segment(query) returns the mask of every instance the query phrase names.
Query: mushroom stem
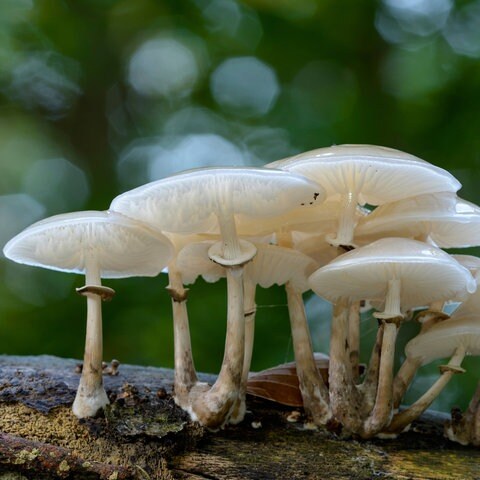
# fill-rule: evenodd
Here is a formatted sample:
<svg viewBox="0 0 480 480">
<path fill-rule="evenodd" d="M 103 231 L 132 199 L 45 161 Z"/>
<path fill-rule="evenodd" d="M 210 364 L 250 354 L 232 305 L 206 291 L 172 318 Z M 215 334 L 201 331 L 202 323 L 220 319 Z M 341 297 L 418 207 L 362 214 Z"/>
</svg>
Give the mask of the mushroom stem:
<svg viewBox="0 0 480 480">
<path fill-rule="evenodd" d="M 238 423 L 243 419 L 245 412 L 247 383 L 250 370 L 252 356 L 253 352 L 255 323 L 256 307 L 255 299 L 256 285 L 249 277 L 247 268 L 244 271 L 244 279 L 243 283 L 244 289 L 244 308 L 245 330 L 245 345 L 244 360 L 242 374 L 242 378 L 239 396 L 229 422 L 234 424 Z"/>
<path fill-rule="evenodd" d="M 380 363 L 377 392 L 374 406 L 371 413 L 364 423 L 362 435 L 363 438 L 370 438 L 384 428 L 390 421 L 393 410 L 393 374 L 395 347 L 398 328 L 401 318 L 397 318 L 385 319 L 382 345 L 380 357 Z"/>
<path fill-rule="evenodd" d="M 414 378 L 417 371 L 421 364 L 421 359 L 412 359 L 407 357 L 407 358 L 403 363 L 395 376 L 393 386 L 393 407 L 398 409 L 404 396 Z"/>
<path fill-rule="evenodd" d="M 244 362 L 242 376 L 242 386 L 245 390 L 250 369 L 253 351 L 256 309 L 255 295 L 256 291 L 256 284 L 249 279 L 247 275 L 245 275 L 244 282 L 244 306 L 245 328 L 245 347 Z"/>
<path fill-rule="evenodd" d="M 407 357 L 407 358 L 401 366 L 394 379 L 393 390 L 393 404 L 394 408 L 398 408 L 417 371 L 421 364 L 421 359 L 412 359 Z M 421 325 L 420 333 L 424 333 L 437 323 L 449 318 L 449 316 L 440 311 L 433 311 L 429 309 L 417 315 L 416 319 Z"/>
<path fill-rule="evenodd" d="M 292 333 L 292 339 L 296 363 L 296 369 L 305 410 L 312 418 L 317 425 L 325 425 L 331 419 L 332 415 L 329 403 L 328 390 L 317 367 L 313 353 L 312 345 L 302 297 L 301 293 L 293 286 L 291 282 L 287 282 L 285 286 Z"/>
<path fill-rule="evenodd" d="M 352 368 L 353 379 L 355 383 L 358 381 L 359 375 L 360 339 L 360 302 L 356 301 L 351 304 L 349 310 L 348 340 L 350 351 L 350 361 Z"/>
<path fill-rule="evenodd" d="M 395 415 L 392 420 L 386 431 L 390 433 L 400 433 L 426 410 L 445 387 L 448 383 L 454 374 L 465 372 L 460 366 L 465 356 L 466 352 L 465 347 L 458 347 L 455 351 L 448 364 L 440 367 L 441 375 L 425 394 L 423 395 L 414 403 L 410 407 Z"/>
<path fill-rule="evenodd" d="M 386 295 L 384 311 L 374 313 L 374 318 L 385 319 L 389 319 L 403 316 L 400 310 L 400 305 L 401 281 L 398 279 L 391 279 L 388 283 L 387 293 Z"/>
<path fill-rule="evenodd" d="M 340 214 L 336 236 L 331 235 L 327 235 L 326 239 L 331 245 L 338 246 L 353 246 L 353 240 L 355 224 L 355 216 L 358 200 L 357 192 L 349 192 L 346 194 L 342 195 L 342 209 Z"/>
<path fill-rule="evenodd" d="M 82 373 L 74 402 L 72 408 L 74 414 L 79 418 L 91 417 L 96 415 L 98 411 L 107 405 L 109 401 L 103 386 L 102 370 L 103 350 L 102 325 L 102 316 L 101 295 L 94 293 L 85 293 L 87 300 L 87 312 L 86 335 L 83 366 Z M 100 270 L 97 263 L 92 260 L 85 267 L 86 283 L 88 285 L 101 286 Z"/>
<path fill-rule="evenodd" d="M 174 364 L 175 368 L 174 379 L 174 384 L 175 402 L 184 409 L 188 404 L 188 394 L 190 390 L 198 381 L 195 369 L 191 345 L 187 307 L 186 303 L 188 290 L 184 288 L 181 274 L 177 268 L 175 259 L 168 264 L 169 285 L 166 287 L 172 299 L 173 324 L 174 334 Z"/>
<path fill-rule="evenodd" d="M 230 192 L 223 192 L 225 194 L 223 201 L 219 198 L 218 205 L 217 215 L 223 246 L 222 255 L 224 259 L 229 260 L 235 259 L 241 257 L 241 248 L 237 232 L 235 220 L 231 206 Z"/>
<path fill-rule="evenodd" d="M 195 387 L 191 390 L 192 400 L 191 410 L 193 411 L 193 417 L 209 428 L 215 429 L 220 428 L 227 423 L 238 400 L 242 379 L 242 372 L 244 363 L 245 331 L 243 293 L 243 267 L 232 267 L 226 269 L 228 296 L 228 307 L 226 336 L 224 357 L 219 375 L 213 386 L 206 393 L 202 387 L 197 391 Z M 246 408 L 243 401 L 240 410 L 234 421 L 241 421 Z"/>
<path fill-rule="evenodd" d="M 362 413 L 366 417 L 373 408 L 377 391 L 381 349 L 383 340 L 384 324 L 381 322 L 378 328 L 375 343 L 370 358 L 367 371 L 364 380 L 359 388 L 363 395 L 362 404 Z"/>
<path fill-rule="evenodd" d="M 345 428 L 353 432 L 357 432 L 361 426 L 361 421 L 358 414 L 358 410 L 360 402 L 360 395 L 353 381 L 352 370 L 350 362 L 348 339 L 348 319 L 349 307 L 348 303 L 344 298 L 334 304 L 333 311 L 330 344 L 329 379 L 329 393 L 332 412 L 335 418 L 343 424 Z"/>
</svg>

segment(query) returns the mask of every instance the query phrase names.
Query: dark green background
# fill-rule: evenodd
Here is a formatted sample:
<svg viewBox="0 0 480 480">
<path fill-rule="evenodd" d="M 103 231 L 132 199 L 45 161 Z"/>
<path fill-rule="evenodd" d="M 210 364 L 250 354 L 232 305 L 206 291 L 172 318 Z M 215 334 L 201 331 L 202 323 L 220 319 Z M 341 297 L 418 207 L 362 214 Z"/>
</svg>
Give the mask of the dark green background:
<svg viewBox="0 0 480 480">
<path fill-rule="evenodd" d="M 390 0 L 379 2 L 356 0 L 252 0 L 244 3 L 231 0 L 64 0 L 1 0 L 0 5 L 0 239 L 2 244 L 30 223 L 42 217 L 72 210 L 106 209 L 114 196 L 146 180 L 146 166 L 159 151 L 167 169 L 193 166 L 223 163 L 222 152 L 231 153 L 227 163 L 239 158 L 246 164 L 258 165 L 302 151 L 336 143 L 372 143 L 405 150 L 451 171 L 464 185 L 460 195 L 479 204 L 480 154 L 479 116 L 480 106 L 480 1 Z M 12 264 L 0 259 L 0 352 L 11 354 L 51 354 L 80 358 L 83 352 L 85 303 L 72 292 L 84 283 L 81 277 Z M 105 282 L 118 292 L 113 302 L 104 307 L 105 359 L 118 358 L 121 362 L 173 366 L 171 314 L 165 275 L 153 279 L 131 279 Z M 217 371 L 223 354 L 225 284 L 209 285 L 200 282 L 192 287 L 189 303 L 195 357 L 198 370 Z M 293 358 L 283 290 L 275 288 L 260 292 L 253 369 L 261 369 Z M 149 87 L 139 87 L 131 77 L 132 60 L 145 45 L 160 45 L 179 47 L 194 75 L 183 82 L 182 69 L 169 77 L 174 86 L 169 89 L 162 84 L 163 68 L 148 56 L 141 79 L 154 75 Z M 243 58 L 244 64 L 268 73 L 265 81 L 244 70 L 231 81 L 253 96 L 234 105 L 216 95 L 213 86 L 222 63 L 232 58 Z M 437 407 L 447 409 L 454 403 L 465 404 L 474 388 L 479 362 L 467 360 L 468 375 L 456 378 Z M 327 305 L 306 295 L 316 349 L 326 349 L 329 330 Z M 376 326 L 370 318 L 362 326 L 363 343 L 369 344 Z M 432 366 L 415 386 L 419 393 L 437 373 Z M 175 148 L 188 138 L 199 142 L 179 155 Z M 197 165 L 196 154 L 203 141 L 210 146 Z M 405 326 L 402 341 L 414 332 L 414 325 Z M 227 150 L 212 148 L 212 138 Z"/>
</svg>

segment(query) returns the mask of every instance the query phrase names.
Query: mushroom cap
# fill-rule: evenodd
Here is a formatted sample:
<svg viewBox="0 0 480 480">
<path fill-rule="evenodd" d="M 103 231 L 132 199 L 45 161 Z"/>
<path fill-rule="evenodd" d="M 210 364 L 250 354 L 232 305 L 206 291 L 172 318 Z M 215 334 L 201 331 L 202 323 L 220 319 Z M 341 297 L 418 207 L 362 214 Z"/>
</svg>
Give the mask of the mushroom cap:
<svg viewBox="0 0 480 480">
<path fill-rule="evenodd" d="M 309 286 L 307 280 L 309 275 L 317 268 L 317 264 L 313 259 L 302 253 L 292 249 L 273 245 L 256 244 L 257 250 L 257 254 L 253 260 L 245 267 L 252 280 L 263 288 L 268 288 L 275 284 L 280 285 L 290 282 L 294 285 L 296 289 L 302 292 L 309 290 Z"/>
<path fill-rule="evenodd" d="M 460 306 L 454 311 L 455 318 L 475 314 L 480 315 L 480 291 L 477 287 L 477 291 L 472 294 L 459 295 L 455 300 L 461 302 Z M 468 269 L 474 277 L 478 287 L 480 280 L 480 258 L 468 255 L 452 255 L 457 261 Z"/>
<path fill-rule="evenodd" d="M 385 300 L 389 280 L 397 279 L 401 281 L 401 305 L 403 310 L 417 306 L 431 303 L 438 300 L 447 300 L 455 297 L 461 292 L 467 291 L 471 293 L 476 290 L 476 283 L 469 271 L 440 249 L 414 240 L 399 238 L 385 238 L 343 254 L 311 275 L 309 279 L 310 287 L 314 292 L 332 302 L 336 302 L 341 298 L 349 298 L 353 300 Z"/>
<path fill-rule="evenodd" d="M 213 283 L 226 276 L 226 269 L 220 265 L 212 261 L 208 255 L 208 249 L 217 241 L 207 240 L 199 242 L 191 243 L 182 248 L 178 254 L 176 260 L 176 266 L 182 276 L 182 280 L 185 285 L 193 284 L 200 275 L 206 282 Z"/>
<path fill-rule="evenodd" d="M 324 190 L 317 184 L 300 175 L 271 169 L 231 167 L 227 168 L 215 168 L 195 169 L 152 182 L 120 195 L 111 202 L 111 209 L 133 218 L 139 219 L 152 224 L 167 232 L 182 233 L 213 233 L 217 224 L 215 214 L 228 205 L 233 214 L 241 214 L 257 218 L 280 215 L 297 207 L 313 205 L 322 202 L 325 196 Z"/>
<path fill-rule="evenodd" d="M 428 235 L 437 246 L 444 248 L 459 248 L 480 245 L 480 207 L 458 197 L 453 193 L 441 193 L 421 195 L 380 206 L 369 215 L 360 220 L 356 230 L 356 237 L 368 236 L 369 238 L 383 236 L 400 236 L 415 237 Z"/>
<path fill-rule="evenodd" d="M 8 242 L 3 250 L 6 257 L 18 263 L 42 267 L 54 270 L 84 274 L 87 262 L 97 263 L 102 278 L 121 278 L 135 276 L 156 276 L 173 256 L 173 245 L 164 235 L 143 224 L 116 213 L 99 211 L 83 211 L 53 216 L 33 224 Z"/>
<path fill-rule="evenodd" d="M 363 204 L 380 205 L 420 194 L 440 192 L 456 192 L 461 188 L 461 184 L 448 172 L 419 158 L 401 151 L 385 147 L 369 145 L 350 145 L 346 144 L 317 149 L 268 164 L 268 168 L 279 168 L 293 172 L 300 173 L 322 185 L 325 189 L 328 197 L 338 194 L 359 193 L 359 203 Z"/>
<path fill-rule="evenodd" d="M 408 342 L 405 348 L 405 352 L 408 358 L 420 360 L 422 365 L 429 363 L 437 359 L 451 357 L 458 347 L 465 347 L 467 355 L 480 355 L 480 315 L 471 315 L 460 317 L 454 317 L 436 324 L 423 333 L 418 335 Z"/>
<path fill-rule="evenodd" d="M 236 220 L 237 230 L 239 235 L 259 235 L 277 232 L 305 231 L 310 232 L 323 232 L 328 233 L 333 230 L 338 222 L 338 217 L 342 208 L 341 202 L 337 200 L 330 200 L 309 208 L 300 207 L 289 211 L 279 216 L 274 216 L 266 218 L 254 219 L 241 214 L 236 216 Z"/>
<path fill-rule="evenodd" d="M 292 239 L 293 237 L 293 245 L 295 249 L 310 257 L 317 263 L 319 267 L 326 265 L 339 256 L 339 251 L 338 247 L 330 245 L 325 239 L 325 234 L 315 234 L 299 232 L 293 232 Z"/>
<path fill-rule="evenodd" d="M 477 274 L 480 273 L 480 258 L 472 255 L 454 254 L 450 256 L 453 258 L 463 266 L 469 270 L 474 277 L 477 277 Z"/>
<path fill-rule="evenodd" d="M 289 281 L 299 290 L 303 292 L 309 289 L 307 278 L 317 267 L 316 263 L 309 257 L 292 249 L 271 245 L 255 243 L 257 254 L 245 267 L 246 273 L 254 283 L 264 288 L 268 288 L 275 284 L 282 285 Z M 177 258 L 177 267 L 180 271 L 185 284 L 194 283 L 198 276 L 202 276 L 207 282 L 214 282 L 225 276 L 225 269 L 210 260 L 207 252 L 215 242 L 211 241 L 205 241 L 188 245 L 181 250 Z"/>
</svg>

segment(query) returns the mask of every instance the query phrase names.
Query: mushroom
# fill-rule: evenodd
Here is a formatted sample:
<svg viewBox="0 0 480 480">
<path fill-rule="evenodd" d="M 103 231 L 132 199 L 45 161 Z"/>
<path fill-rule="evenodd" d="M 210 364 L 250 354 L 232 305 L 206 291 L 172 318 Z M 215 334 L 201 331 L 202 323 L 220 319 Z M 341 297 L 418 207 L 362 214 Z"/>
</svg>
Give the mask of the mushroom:
<svg viewBox="0 0 480 480">
<path fill-rule="evenodd" d="M 400 151 L 384 147 L 368 145 L 340 145 L 314 150 L 271 163 L 267 167 L 281 169 L 302 174 L 323 186 L 327 193 L 327 198 L 340 198 L 343 205 L 336 233 L 326 237 L 330 243 L 337 246 L 355 246 L 354 241 L 355 215 L 357 204 L 379 205 L 422 194 L 440 192 L 456 192 L 462 185 L 448 172 L 414 156 Z"/>
<path fill-rule="evenodd" d="M 371 244 L 346 253 L 313 273 L 309 279 L 310 286 L 315 293 L 335 303 L 332 330 L 330 359 L 330 389 L 333 414 L 338 417 L 353 431 L 365 437 L 375 435 L 389 422 L 392 410 L 393 363 L 397 330 L 403 318 L 403 311 L 411 307 L 451 297 L 465 291 L 472 292 L 476 290 L 476 284 L 469 271 L 441 250 L 418 241 L 396 238 L 380 239 Z M 362 299 L 384 300 L 384 310 L 373 315 L 380 320 L 383 332 L 375 405 L 362 426 L 352 413 L 349 404 L 358 401 L 347 366 L 349 362 L 348 329 L 348 302 Z"/>
<path fill-rule="evenodd" d="M 134 276 L 156 276 L 166 264 L 173 253 L 173 247 L 167 238 L 160 233 L 140 223 L 115 213 L 109 212 L 86 211 L 58 215 L 45 219 L 30 226 L 8 242 L 3 250 L 6 257 L 19 263 L 67 272 L 85 274 L 87 284 L 76 291 L 87 298 L 87 320 L 85 349 L 82 373 L 73 407 L 73 413 L 80 418 L 95 416 L 99 410 L 109 403 L 102 381 L 102 324 L 101 301 L 111 299 L 114 293 L 112 289 L 101 285 L 101 278 L 122 278 Z"/>
<path fill-rule="evenodd" d="M 123 194 L 112 200 L 111 209 L 153 224 L 165 232 L 178 233 L 209 233 L 217 221 L 222 239 L 209 248 L 209 258 L 226 268 L 228 299 L 227 328 L 224 360 L 217 380 L 209 390 L 204 385 L 195 385 L 190 392 L 190 411 L 192 418 L 211 428 L 220 428 L 228 421 L 239 398 L 244 360 L 244 338 L 245 332 L 243 286 L 243 265 L 255 257 L 256 249 L 252 243 L 238 238 L 235 216 L 241 214 L 256 218 L 275 216 L 299 206 L 320 203 L 324 197 L 322 188 L 304 177 L 287 172 L 254 168 L 200 168 L 153 182 Z"/>
<path fill-rule="evenodd" d="M 480 297 L 478 288 L 480 265 L 480 258 L 467 255 L 452 255 L 451 257 L 457 261 L 463 266 L 469 270 L 474 277 L 477 284 L 477 290 L 473 293 L 469 293 L 461 292 L 456 298 L 452 298 L 451 301 L 464 301 L 454 312 L 451 318 L 461 318 L 480 313 Z M 397 408 L 410 385 L 418 369 L 422 365 L 418 357 L 407 356 L 397 373 L 394 380 L 394 407 Z M 421 323 L 420 335 L 424 334 L 433 326 L 440 322 L 450 318 L 448 315 L 428 310 L 417 315 L 416 320 Z"/>
<path fill-rule="evenodd" d="M 371 241 L 383 237 L 409 237 L 421 240 L 429 239 L 437 246 L 443 248 L 463 248 L 480 245 L 480 207 L 458 197 L 454 193 L 448 192 L 420 195 L 379 206 L 371 214 L 360 219 L 356 231 L 357 237 L 365 236 Z"/>
<path fill-rule="evenodd" d="M 403 430 L 427 409 L 447 384 L 454 374 L 466 372 L 460 367 L 465 355 L 480 355 L 480 317 L 476 314 L 463 317 L 453 317 L 431 327 L 427 331 L 416 336 L 406 345 L 405 352 L 408 359 L 419 367 L 441 358 L 451 357 L 447 365 L 439 366 L 441 375 L 425 394 L 412 405 L 394 416 L 386 431 L 398 433 Z"/>
<path fill-rule="evenodd" d="M 302 292 L 308 290 L 307 277 L 316 267 L 315 262 L 305 255 L 292 249 L 271 245 L 256 243 L 257 255 L 244 268 L 245 351 L 241 386 L 238 401 L 230 419 L 230 423 L 238 423 L 243 417 L 245 410 L 245 395 L 253 348 L 255 314 L 256 310 L 255 297 L 256 285 L 269 289 L 273 284 L 285 285 L 291 322 L 292 336 L 300 387 L 303 397 L 305 410 L 320 424 L 325 424 L 331 417 L 328 401 L 328 391 L 316 367 L 301 296 Z M 193 283 L 199 274 L 208 281 L 215 281 L 226 274 L 224 269 L 208 260 L 208 251 L 214 241 L 203 241 L 205 242 L 191 244 L 182 249 L 176 261 L 185 283 Z"/>
</svg>

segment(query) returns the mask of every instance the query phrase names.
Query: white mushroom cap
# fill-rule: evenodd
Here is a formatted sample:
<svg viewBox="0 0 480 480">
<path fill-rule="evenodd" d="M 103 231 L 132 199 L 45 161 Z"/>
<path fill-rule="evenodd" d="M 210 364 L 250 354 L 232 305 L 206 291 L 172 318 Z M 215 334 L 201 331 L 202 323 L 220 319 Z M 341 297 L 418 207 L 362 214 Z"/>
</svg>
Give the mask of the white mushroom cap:
<svg viewBox="0 0 480 480">
<path fill-rule="evenodd" d="M 346 194 L 350 192 L 358 192 L 359 203 L 364 204 L 378 205 L 421 194 L 439 192 L 456 192 L 461 188 L 461 184 L 448 172 L 419 158 L 401 151 L 385 147 L 370 145 L 350 145 L 346 144 L 313 150 L 296 156 L 270 163 L 267 167 L 274 168 L 279 168 L 293 172 L 300 173 L 317 182 L 325 188 L 328 197 L 338 194 Z"/>
<path fill-rule="evenodd" d="M 453 193 L 419 195 L 414 197 L 383 205 L 379 207 L 369 215 L 361 219 L 356 229 L 356 235 L 360 237 L 364 235 L 370 237 L 389 236 L 424 237 L 429 236 L 434 243 L 442 248 L 465 247 L 480 245 L 480 207 L 458 197 Z"/>
<path fill-rule="evenodd" d="M 213 283 L 226 276 L 225 268 L 214 262 L 208 257 L 208 251 L 216 241 L 206 240 L 201 242 L 191 243 L 182 248 L 178 254 L 176 261 L 176 266 L 182 277 L 182 280 L 185 285 L 193 284 L 200 275 L 208 283 Z"/>
<path fill-rule="evenodd" d="M 257 250 L 257 255 L 251 263 L 247 265 L 248 273 L 251 279 L 263 288 L 268 288 L 275 284 L 279 285 L 283 285 L 289 282 L 293 284 L 298 291 L 303 292 L 309 290 L 309 286 L 307 280 L 308 276 L 317 268 L 316 262 L 306 255 L 295 250 L 274 245 L 264 245 L 256 244 Z"/>
<path fill-rule="evenodd" d="M 450 256 L 453 258 L 470 271 L 475 278 L 480 271 L 480 258 L 472 255 L 454 254 Z"/>
<path fill-rule="evenodd" d="M 143 224 L 116 213 L 93 211 L 84 211 L 57 215 L 40 221 L 30 226 L 8 242 L 4 248 L 4 253 L 6 257 L 19 263 L 67 272 L 85 273 L 87 262 L 95 262 L 102 278 L 121 278 L 133 276 L 157 276 L 173 254 L 173 246 L 165 236 Z"/>
<path fill-rule="evenodd" d="M 320 233 L 321 232 L 328 233 L 335 227 L 339 213 L 342 207 L 341 203 L 337 200 L 331 200 L 310 208 L 296 208 L 282 215 L 259 219 L 253 219 L 247 216 L 241 214 L 236 216 L 237 230 L 240 235 L 258 235 L 277 232 L 303 231 Z"/>
<path fill-rule="evenodd" d="M 452 300 L 462 302 L 458 308 L 454 312 L 453 317 L 458 318 L 472 314 L 476 315 L 480 315 L 480 291 L 477 287 L 477 291 L 471 294 L 460 295 Z M 478 287 L 480 280 L 480 258 L 468 255 L 452 255 L 457 261 L 468 269 L 474 277 Z"/>
<path fill-rule="evenodd" d="M 337 247 L 333 246 L 326 242 L 324 234 L 317 234 L 298 232 L 293 232 L 292 236 L 294 248 L 313 259 L 317 263 L 319 267 L 326 265 L 339 256 L 339 251 Z"/>
<path fill-rule="evenodd" d="M 423 333 L 410 340 L 406 346 L 405 351 L 408 358 L 421 360 L 421 364 L 426 364 L 437 359 L 451 357 L 457 348 L 461 347 L 465 348 L 467 355 L 480 355 L 480 315 L 476 314 L 458 318 L 452 318 L 438 323 L 433 326 Z"/>
<path fill-rule="evenodd" d="M 301 176 L 281 171 L 256 168 L 231 168 L 210 168 L 191 170 L 147 184 L 116 197 L 111 204 L 111 209 L 155 225 L 163 231 L 178 233 L 209 233 L 215 230 L 216 220 L 214 215 L 224 208 L 231 208 L 234 215 L 241 214 L 251 217 L 266 217 L 280 215 L 296 207 L 323 202 L 325 194 L 320 186 Z"/>
<path fill-rule="evenodd" d="M 418 241 L 401 238 L 385 238 L 349 252 L 337 258 L 310 276 L 309 283 L 314 292 L 332 302 L 336 302 L 341 298 L 349 298 L 353 300 L 383 300 L 386 296 L 389 280 L 401 280 L 400 302 L 403 310 L 441 300 L 447 300 L 465 291 L 472 293 L 476 290 L 476 283 L 469 271 L 441 250 Z"/>
</svg>

